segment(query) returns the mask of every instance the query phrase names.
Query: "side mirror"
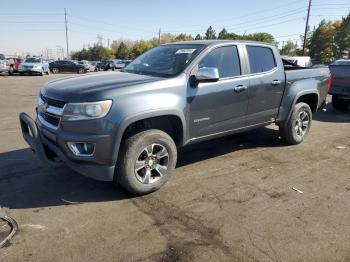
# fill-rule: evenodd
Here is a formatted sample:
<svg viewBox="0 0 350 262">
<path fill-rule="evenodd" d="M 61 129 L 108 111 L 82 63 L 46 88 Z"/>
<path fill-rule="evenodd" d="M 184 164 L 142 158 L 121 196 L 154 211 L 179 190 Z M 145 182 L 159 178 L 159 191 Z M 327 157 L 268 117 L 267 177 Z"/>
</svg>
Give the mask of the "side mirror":
<svg viewBox="0 0 350 262">
<path fill-rule="evenodd" d="M 197 83 L 202 83 L 217 82 L 219 79 L 219 72 L 217 68 L 209 67 L 201 67 L 203 68 L 199 68 L 197 74 L 195 75 L 195 79 Z"/>
</svg>

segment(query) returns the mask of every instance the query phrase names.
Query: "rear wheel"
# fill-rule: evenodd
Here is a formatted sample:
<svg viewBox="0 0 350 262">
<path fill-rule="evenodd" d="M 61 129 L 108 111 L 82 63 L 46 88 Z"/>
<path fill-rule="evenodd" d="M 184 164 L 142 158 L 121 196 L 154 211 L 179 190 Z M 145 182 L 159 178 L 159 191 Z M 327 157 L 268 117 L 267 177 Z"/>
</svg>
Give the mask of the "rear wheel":
<svg viewBox="0 0 350 262">
<path fill-rule="evenodd" d="M 24 73 L 22 72 L 19 73 L 21 74 L 19 75 L 24 76 Z"/>
<path fill-rule="evenodd" d="M 332 98 L 332 105 L 334 109 L 339 110 L 346 110 L 348 109 L 350 104 L 350 100 L 344 99 L 342 99 L 335 95 L 333 95 Z"/>
<path fill-rule="evenodd" d="M 57 68 L 53 68 L 52 71 L 53 74 L 55 74 L 59 73 L 59 69 Z"/>
<path fill-rule="evenodd" d="M 175 143 L 169 135 L 162 131 L 158 130 L 147 130 L 136 134 L 128 138 L 124 141 L 117 166 L 116 180 L 124 188 L 131 193 L 139 195 L 150 193 L 158 189 L 166 183 L 170 177 L 172 172 L 175 167 L 177 159 L 177 151 Z"/>
<path fill-rule="evenodd" d="M 280 134 L 283 140 L 288 143 L 293 145 L 298 144 L 304 141 L 308 134 L 311 126 L 312 118 L 312 112 L 309 105 L 305 103 L 301 102 L 295 105 L 291 116 L 288 121 L 285 125 L 280 127 Z"/>
<path fill-rule="evenodd" d="M 85 73 L 84 72 L 85 70 L 83 68 L 79 68 L 78 73 L 79 74 Z"/>
<path fill-rule="evenodd" d="M 14 73 L 14 69 L 13 66 L 10 66 L 8 73 L 11 77 Z"/>
</svg>

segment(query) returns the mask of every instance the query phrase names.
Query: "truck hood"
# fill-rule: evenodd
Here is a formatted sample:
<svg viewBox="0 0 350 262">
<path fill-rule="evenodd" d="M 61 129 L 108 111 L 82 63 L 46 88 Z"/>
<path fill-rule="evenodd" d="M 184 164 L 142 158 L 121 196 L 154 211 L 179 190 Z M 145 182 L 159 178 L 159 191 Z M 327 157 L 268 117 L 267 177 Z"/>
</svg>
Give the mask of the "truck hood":
<svg viewBox="0 0 350 262">
<path fill-rule="evenodd" d="M 164 78 L 141 75 L 121 72 L 114 72 L 112 73 L 100 73 L 74 77 L 70 77 L 52 81 L 45 84 L 41 91 L 43 95 L 53 99 L 68 102 L 94 101 L 104 99 L 111 96 L 112 92 L 116 89 L 129 87 L 157 81 L 163 80 Z"/>
</svg>

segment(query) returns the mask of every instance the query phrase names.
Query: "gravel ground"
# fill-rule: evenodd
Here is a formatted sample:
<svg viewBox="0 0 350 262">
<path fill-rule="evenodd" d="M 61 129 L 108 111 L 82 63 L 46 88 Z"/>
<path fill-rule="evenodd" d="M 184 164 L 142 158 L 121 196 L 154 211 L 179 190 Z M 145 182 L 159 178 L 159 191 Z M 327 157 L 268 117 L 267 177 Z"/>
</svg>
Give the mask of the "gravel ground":
<svg viewBox="0 0 350 262">
<path fill-rule="evenodd" d="M 279 141 L 276 126 L 270 126 L 246 133 L 214 140 L 185 148 L 180 151 L 178 165 L 170 182 L 159 191 L 143 197 L 134 197 L 108 183 L 95 181 L 82 176 L 67 168 L 52 169 L 40 165 L 21 137 L 18 115 L 21 111 L 29 112 L 33 117 L 37 93 L 45 81 L 68 75 L 49 75 L 51 76 L 0 77 L 0 206 L 9 207 L 9 213 L 18 223 L 20 228 L 8 247 L 0 249 L 0 261 L 209 261 L 350 261 L 350 112 L 335 112 L 329 104 L 326 112 L 316 113 L 310 135 L 302 145 L 288 146 Z M 291 188 L 302 190 L 302 194 Z"/>
</svg>

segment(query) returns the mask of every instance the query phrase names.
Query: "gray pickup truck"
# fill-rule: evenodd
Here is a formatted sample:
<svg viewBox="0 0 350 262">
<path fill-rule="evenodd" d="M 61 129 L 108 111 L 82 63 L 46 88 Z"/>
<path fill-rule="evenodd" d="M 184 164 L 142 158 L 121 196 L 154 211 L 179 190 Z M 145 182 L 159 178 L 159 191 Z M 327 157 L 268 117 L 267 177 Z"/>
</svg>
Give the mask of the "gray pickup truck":
<svg viewBox="0 0 350 262">
<path fill-rule="evenodd" d="M 332 96 L 332 104 L 335 109 L 340 110 L 347 110 L 350 106 L 350 60 L 337 60 L 329 66 L 331 74 L 332 79 L 329 92 Z"/>
<path fill-rule="evenodd" d="M 325 103 L 329 73 L 328 68 L 315 69 L 301 68 L 286 61 L 284 65 L 276 46 L 262 43 L 243 41 L 212 41 L 193 41 L 167 44 L 156 47 L 141 55 L 127 66 L 123 72 L 105 73 L 54 80 L 44 85 L 38 96 L 37 117 L 35 121 L 24 113 L 19 114 L 23 137 L 44 163 L 55 164 L 60 161 L 82 174 L 102 181 L 115 181 L 134 194 L 145 194 L 156 190 L 166 183 L 175 167 L 177 159 L 177 148 L 186 145 L 264 126 L 274 123 L 279 126 L 281 137 L 289 144 L 300 144 L 309 133 L 313 113 Z"/>
</svg>

